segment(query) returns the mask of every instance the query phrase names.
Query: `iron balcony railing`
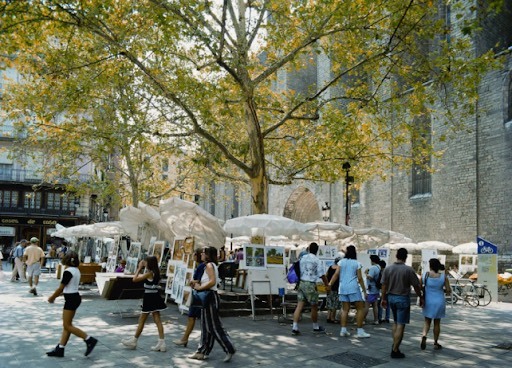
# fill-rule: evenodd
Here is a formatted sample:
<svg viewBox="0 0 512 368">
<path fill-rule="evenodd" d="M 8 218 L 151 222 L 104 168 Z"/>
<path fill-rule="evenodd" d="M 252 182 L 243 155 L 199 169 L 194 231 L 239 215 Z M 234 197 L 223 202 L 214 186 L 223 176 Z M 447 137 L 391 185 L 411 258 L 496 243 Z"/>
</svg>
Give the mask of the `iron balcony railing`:
<svg viewBox="0 0 512 368">
<path fill-rule="evenodd" d="M 0 182 L 7 182 L 30 183 L 40 183 L 42 180 L 42 175 L 38 172 L 34 170 L 18 169 L 0 169 Z M 87 182 L 91 177 L 91 175 L 85 174 L 79 174 L 77 179 L 81 182 Z M 56 182 L 59 184 L 66 184 L 72 180 L 68 178 L 61 178 Z"/>
</svg>

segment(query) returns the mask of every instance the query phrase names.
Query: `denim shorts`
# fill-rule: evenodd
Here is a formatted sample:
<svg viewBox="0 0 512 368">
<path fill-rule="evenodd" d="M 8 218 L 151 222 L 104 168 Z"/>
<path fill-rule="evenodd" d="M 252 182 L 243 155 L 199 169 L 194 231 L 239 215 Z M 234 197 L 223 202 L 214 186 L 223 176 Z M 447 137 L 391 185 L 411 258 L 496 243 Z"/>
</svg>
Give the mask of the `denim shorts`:
<svg viewBox="0 0 512 368">
<path fill-rule="evenodd" d="M 318 303 L 319 298 L 319 294 L 316 287 L 316 283 L 314 282 L 304 281 L 300 281 L 297 297 L 298 301 L 307 301 L 312 305 L 317 305 Z"/>
<path fill-rule="evenodd" d="M 393 315 L 394 320 L 396 324 L 408 324 L 410 321 L 410 296 L 388 294 L 387 297 L 388 304 L 390 308 Z"/>
</svg>

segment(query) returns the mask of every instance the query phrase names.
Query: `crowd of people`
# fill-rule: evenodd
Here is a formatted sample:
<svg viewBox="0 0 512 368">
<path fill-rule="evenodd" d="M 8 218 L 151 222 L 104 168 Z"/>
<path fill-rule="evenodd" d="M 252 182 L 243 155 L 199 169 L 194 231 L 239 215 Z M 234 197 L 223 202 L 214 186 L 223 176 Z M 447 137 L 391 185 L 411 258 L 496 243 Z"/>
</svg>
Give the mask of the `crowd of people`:
<svg viewBox="0 0 512 368">
<path fill-rule="evenodd" d="M 433 320 L 434 324 L 433 331 L 434 349 L 438 350 L 442 348 L 439 342 L 441 320 L 445 315 L 445 294 L 451 294 L 450 286 L 444 267 L 436 257 L 429 260 L 430 268 L 419 277 L 412 267 L 405 264 L 409 252 L 403 247 L 396 252 L 396 261 L 387 267 L 385 262 L 376 255 L 370 255 L 371 266 L 363 273 L 363 266 L 357 259 L 356 247 L 350 244 L 343 253 L 339 253 L 331 267 L 326 272 L 322 263 L 317 256 L 319 246 L 312 242 L 307 249 L 299 255 L 300 277 L 297 287 L 297 305 L 293 316 L 292 335 L 301 335 L 298 325 L 305 303 L 309 302 L 311 309 L 311 317 L 314 332 L 324 332 L 324 328 L 318 324 L 318 312 L 319 294 L 317 286 L 318 280 L 322 280 L 327 290 L 326 306 L 328 311 L 327 323 L 340 323 L 340 337 L 349 337 L 350 333 L 347 327 L 349 312 L 353 306 L 356 311 L 355 319 L 357 327 L 356 338 L 368 338 L 372 336 L 363 329 L 371 307 L 374 321 L 368 322 L 376 325 L 390 322 L 390 316 L 393 315 L 392 334 L 393 342 L 390 358 L 404 358 L 405 354 L 399 350 L 404 334 L 405 326 L 410 323 L 411 287 L 419 298 L 419 305 L 423 308 L 424 322 L 420 346 L 422 350 L 426 349 L 427 336 Z M 336 320 L 337 312 L 341 307 L 341 319 Z"/>
</svg>

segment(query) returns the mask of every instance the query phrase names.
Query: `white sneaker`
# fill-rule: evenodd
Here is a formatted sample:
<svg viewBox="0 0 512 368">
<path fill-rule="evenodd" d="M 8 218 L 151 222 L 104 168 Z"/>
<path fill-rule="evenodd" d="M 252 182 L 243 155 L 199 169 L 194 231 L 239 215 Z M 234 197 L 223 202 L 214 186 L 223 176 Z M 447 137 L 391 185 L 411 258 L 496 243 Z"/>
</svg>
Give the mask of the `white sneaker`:
<svg viewBox="0 0 512 368">
<path fill-rule="evenodd" d="M 122 344 L 128 348 L 133 350 L 136 349 L 137 345 L 137 341 L 138 339 L 134 337 L 130 337 L 132 338 L 121 340 Z"/>
<path fill-rule="evenodd" d="M 160 340 L 159 338 L 158 344 L 157 342 L 156 346 L 151 347 L 152 352 L 153 351 L 166 352 L 166 347 L 165 340 Z"/>
<path fill-rule="evenodd" d="M 347 330 L 346 332 L 340 332 L 340 337 L 346 337 L 350 336 L 350 334 Z"/>
<path fill-rule="evenodd" d="M 371 335 L 363 331 L 364 332 L 357 333 L 356 336 L 358 338 L 369 338 Z"/>
</svg>

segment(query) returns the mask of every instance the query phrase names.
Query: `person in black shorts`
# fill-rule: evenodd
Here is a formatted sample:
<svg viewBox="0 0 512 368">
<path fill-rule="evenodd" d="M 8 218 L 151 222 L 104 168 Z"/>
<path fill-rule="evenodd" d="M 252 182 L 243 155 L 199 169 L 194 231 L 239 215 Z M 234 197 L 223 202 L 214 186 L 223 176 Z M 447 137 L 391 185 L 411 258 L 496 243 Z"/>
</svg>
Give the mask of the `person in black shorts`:
<svg viewBox="0 0 512 368">
<path fill-rule="evenodd" d="M 60 285 L 48 299 L 48 303 L 54 303 L 55 299 L 63 293 L 65 300 L 62 317 L 63 323 L 63 329 L 60 341 L 55 348 L 47 353 L 48 356 L 60 357 L 64 357 L 64 349 L 68 341 L 71 334 L 81 338 L 86 342 L 86 348 L 85 357 L 91 353 L 98 341 L 98 340 L 91 336 L 89 336 L 83 331 L 73 325 L 73 319 L 77 310 L 81 303 L 81 297 L 78 290 L 80 279 L 80 272 L 78 268 L 79 262 L 78 255 L 74 252 L 70 252 L 64 256 L 62 263 L 67 267 L 63 273 Z"/>
</svg>

